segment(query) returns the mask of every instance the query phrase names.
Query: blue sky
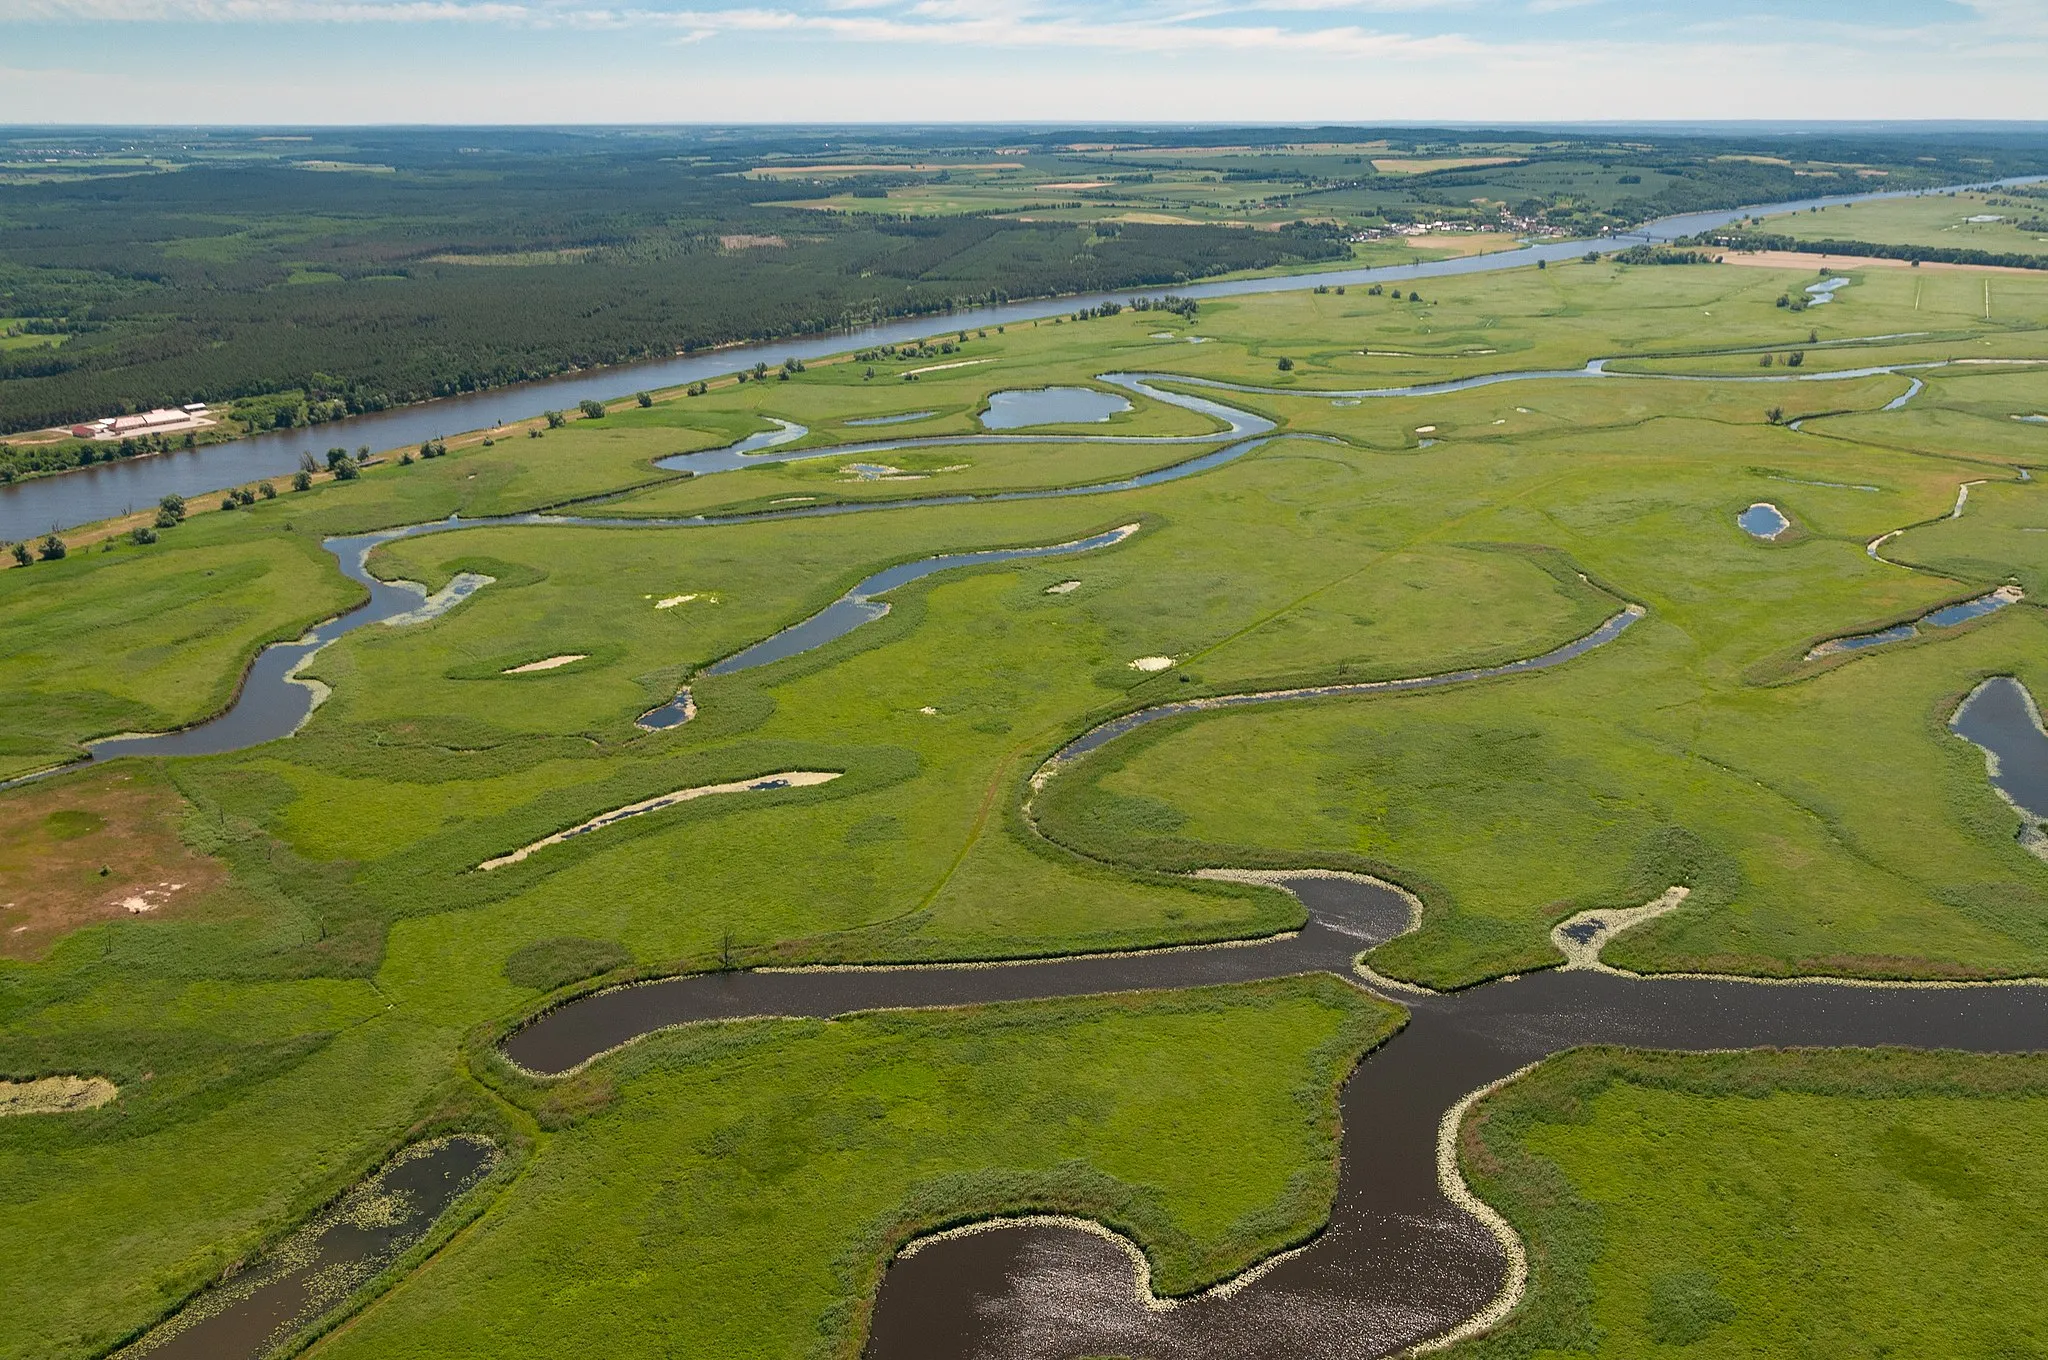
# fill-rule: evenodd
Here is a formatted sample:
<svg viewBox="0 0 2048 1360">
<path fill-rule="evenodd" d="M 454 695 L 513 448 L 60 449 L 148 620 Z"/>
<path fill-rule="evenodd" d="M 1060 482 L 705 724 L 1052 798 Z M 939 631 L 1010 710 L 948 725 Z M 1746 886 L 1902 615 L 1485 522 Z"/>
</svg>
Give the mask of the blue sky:
<svg viewBox="0 0 2048 1360">
<path fill-rule="evenodd" d="M 1381 0 L 616 0 L 0 0 L 0 122 L 244 123 L 1099 120 L 1414 121 L 1773 118 L 2048 118 L 2048 0 Z"/>
</svg>

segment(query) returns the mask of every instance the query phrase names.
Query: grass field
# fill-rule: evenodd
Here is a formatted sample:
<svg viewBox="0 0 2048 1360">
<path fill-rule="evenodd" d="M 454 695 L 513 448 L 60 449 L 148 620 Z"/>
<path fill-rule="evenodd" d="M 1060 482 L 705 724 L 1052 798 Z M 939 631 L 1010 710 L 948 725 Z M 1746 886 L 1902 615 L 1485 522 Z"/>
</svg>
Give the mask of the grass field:
<svg viewBox="0 0 2048 1360">
<path fill-rule="evenodd" d="M 1506 1211 L 1531 1244 L 1533 1289 L 1528 1304 L 1499 1334 L 1448 1352 L 1457 1356 L 1657 1356 L 2026 1355 L 2048 1346 L 2039 1300 L 2044 1280 L 2029 1228 L 2048 1181 L 2048 1072 L 2041 1059 L 1894 1052 L 1681 1056 L 1589 1050 L 1561 1057 L 1487 1101 L 1465 1127 L 1461 1161 L 1478 1190 Z"/>
<path fill-rule="evenodd" d="M 1891 244 L 1980 250 L 1999 253 L 2048 254 L 2048 198 L 1992 191 L 1935 194 L 1829 207 L 1814 211 L 1761 218 L 1763 230 L 1808 239 L 1860 240 Z"/>
<path fill-rule="evenodd" d="M 1558 962 L 1546 932 L 1563 915 L 1693 887 L 1687 906 L 1609 948 L 1630 968 L 1964 978 L 2048 973 L 2048 872 L 1945 719 L 1982 676 L 2011 673 L 2048 695 L 2048 624 L 2036 600 L 1897 646 L 1810 662 L 1807 649 L 2007 582 L 2048 593 L 2041 501 L 2041 371 L 1949 359 L 2048 359 L 2048 280 L 2002 276 L 1988 321 L 1982 279 L 1962 271 L 1856 270 L 1837 302 L 1794 315 L 1775 301 L 1812 272 L 1595 263 L 1429 283 L 1418 298 L 1302 291 L 949 338 L 968 366 L 901 378 L 934 359 L 832 364 L 452 449 L 162 531 L 0 574 L 0 778 L 56 763 L 93 735 L 190 723 L 223 706 L 254 650 L 350 603 L 322 535 L 596 499 L 595 514 L 633 518 L 1100 483 L 1218 447 L 1215 421 L 1155 401 L 1075 434 L 1185 435 L 1187 445 L 973 442 L 989 394 L 1137 370 L 1278 388 L 1217 395 L 1278 422 L 1275 438 L 1236 462 L 1133 492 L 678 528 L 537 524 L 456 530 L 386 544 L 372 568 L 436 588 L 466 570 L 494 581 L 432 623 L 355 631 L 308 666 L 332 693 L 298 737 L 215 758 L 85 770 L 0 794 L 0 891 L 65 885 L 0 961 L 0 1077 L 101 1073 L 123 1094 L 97 1111 L 0 1122 L 0 1276 L 0 1358 L 98 1355 L 309 1213 L 419 1130 L 468 1123 L 517 1145 L 509 1184 L 474 1227 L 319 1350 L 362 1356 L 558 1350 L 601 1331 L 617 1353 L 793 1355 L 854 1347 L 885 1250 L 908 1230 L 1025 1204 L 1102 1216 L 1144 1244 L 1167 1291 L 1193 1289 L 1314 1228 L 1327 1209 L 1333 1083 L 1395 1014 L 1328 978 L 1169 996 L 667 1035 L 553 1086 L 515 1082 L 488 1055 L 495 1037 L 577 981 L 748 963 L 992 959 L 1247 938 L 1300 924 L 1291 898 L 1175 873 L 1212 864 L 1314 864 L 1382 873 L 1422 896 L 1423 928 L 1373 953 L 1378 970 L 1444 987 Z M 1550 650 L 1629 603 L 1648 614 L 1616 642 L 1555 671 L 1437 692 L 1206 713 L 1155 725 L 1057 775 L 1022 816 L 1029 775 L 1098 720 L 1163 700 L 1492 665 Z M 816 651 L 729 676 L 702 668 L 808 616 L 881 567 L 953 551 L 1065 543 L 1128 523 L 1137 533 L 1100 551 L 941 573 L 891 593 L 889 614 Z M 1739 1141 L 1732 1103 L 1615 1077 L 1593 1123 L 1527 1126 L 1583 1198 L 1649 1118 Z M 776 419 L 809 426 L 808 446 L 936 433 L 944 445 L 682 478 L 654 460 L 723 445 Z M 675 805 L 480 874 L 481 862 L 652 795 L 796 768 L 840 773 L 831 783 Z M 1673 1252 L 1667 1224 L 1570 1288 L 1617 1339 L 1650 1307 L 1626 1262 Z M 1524 380 L 1429 396 L 1341 398 L 1341 390 L 1583 364 L 1599 356 L 1651 376 Z M 206 868 L 206 895 L 158 912 L 121 910 L 112 895 L 184 856 Z M 1903 410 L 1904 376 L 1745 384 L 1798 348 L 1806 376 L 1880 363 L 1942 362 Z M 1900 1259 L 1945 1253 L 1969 1224 L 1900 1220 Z M 688 684 L 699 716 L 658 734 L 632 721 Z M 1781 506 L 1794 529 L 1766 544 L 1734 522 L 1754 500 Z M 1927 1136 L 1973 1146 L 1967 1103 L 1925 1113 Z M 1794 1093 L 1775 1130 L 1842 1104 Z M 904 475 L 854 480 L 849 461 L 884 462 Z M 574 653 L 575 665 L 512 676 L 514 666 Z M 1982 1261 L 2012 1234 L 1987 1218 Z M 915 425 L 848 423 L 920 410 Z"/>
</svg>

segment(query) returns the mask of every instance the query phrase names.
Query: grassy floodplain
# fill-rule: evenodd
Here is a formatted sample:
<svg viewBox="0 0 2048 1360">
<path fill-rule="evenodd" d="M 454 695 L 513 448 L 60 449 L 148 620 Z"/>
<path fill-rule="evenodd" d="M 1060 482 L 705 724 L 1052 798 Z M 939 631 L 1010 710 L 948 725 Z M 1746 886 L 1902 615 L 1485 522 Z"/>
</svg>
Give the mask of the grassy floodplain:
<svg viewBox="0 0 2048 1360">
<path fill-rule="evenodd" d="M 2032 1354 L 2048 1343 L 2038 1304 L 2044 1279 L 2030 1229 L 2048 1174 L 2041 1138 L 2048 1125 L 2048 1074 L 2040 1057 L 1970 1057 L 1897 1051 L 1681 1056 L 1594 1049 L 1563 1056 L 1486 1101 L 1465 1125 L 1461 1160 L 1476 1189 L 1510 1216 L 1532 1246 L 1531 1303 L 1497 1335 L 1452 1350 L 1457 1357 L 1543 1356 Z"/>
<path fill-rule="evenodd" d="M 1980 250 L 2002 254 L 2048 254 L 2048 198 L 2037 185 L 2014 191 L 1955 192 L 1891 199 L 1760 218 L 1763 230 L 1811 240 L 1860 240 L 1891 244 Z"/>
<path fill-rule="evenodd" d="M 489 1128 L 513 1150 L 509 1187 L 419 1275 L 322 1347 L 351 1354 L 444 1354 L 475 1335 L 538 1352 L 614 1328 L 620 1353 L 789 1354 L 852 1348 L 885 1246 L 910 1229 L 1023 1204 L 1104 1216 L 1141 1243 L 1167 1291 L 1195 1288 L 1312 1229 L 1327 1205 L 1332 1084 L 1395 1016 L 1327 978 L 1185 995 L 674 1034 L 605 1059 L 571 1082 L 526 1085 L 489 1057 L 493 1040 L 563 987 L 733 963 L 993 959 L 1237 938 L 1298 925 L 1290 898 L 1173 873 L 1212 864 L 1367 867 L 1420 893 L 1423 928 L 1373 955 L 1380 971 L 1445 987 L 1557 962 L 1546 932 L 1562 915 L 1692 886 L 1687 906 L 1609 949 L 1629 967 L 1939 977 L 2048 973 L 2048 875 L 1945 718 L 1983 675 L 2011 673 L 2048 695 L 2038 603 L 1872 653 L 1806 662 L 1811 645 L 2042 572 L 2040 488 L 2016 469 L 2048 466 L 2039 368 L 1945 366 L 1902 411 L 1905 376 L 1754 386 L 1759 354 L 1804 351 L 1801 373 L 1949 357 L 2048 358 L 2048 281 L 2002 277 L 1992 320 L 1972 275 L 1868 268 L 1824 308 L 1777 307 L 1811 272 L 1602 264 L 1428 283 L 1419 297 L 1299 292 L 971 335 L 958 368 L 902 379 L 917 362 L 831 364 L 484 443 L 191 519 L 160 538 L 0 573 L 1 776 L 48 766 L 96 735 L 191 722 L 222 706 L 255 649 L 351 602 L 321 536 L 590 499 L 595 514 L 642 517 L 1098 483 L 1217 447 L 1214 422 L 1152 400 L 1085 433 L 1192 436 L 1185 446 L 971 442 L 989 393 L 1135 370 L 1280 388 L 1221 397 L 1280 422 L 1276 437 L 1236 463 L 1134 492 L 683 528 L 479 527 L 386 544 L 372 568 L 436 588 L 466 570 L 495 581 L 435 622 L 351 633 L 308 667 L 332 694 L 299 736 L 230 755 L 156 765 L 119 795 L 218 869 L 218 884 L 0 956 L 0 1075 L 105 1074 L 123 1094 L 97 1111 L 0 1122 L 0 1276 L 0 1357 L 99 1355 L 332 1196 L 421 1129 Z M 1029 773 L 1093 721 L 1162 700 L 1498 664 L 1580 637 L 1627 601 L 1649 614 L 1617 642 L 1556 671 L 1443 692 L 1205 714 L 1158 725 L 1075 766 L 1020 814 Z M 818 651 L 727 677 L 700 668 L 809 615 L 882 566 L 948 552 L 1066 542 L 1131 522 L 1139 532 L 1104 551 L 937 575 L 895 593 L 889 615 Z M 125 822 L 81 816 L 113 797 L 114 765 L 0 794 L 0 847 L 122 866 Z M 808 425 L 812 445 L 931 432 L 960 442 L 876 455 L 905 476 L 849 481 L 849 454 L 684 480 L 654 462 L 765 429 L 774 418 Z M 488 875 L 473 866 L 604 811 L 667 792 L 793 768 L 841 772 L 831 784 L 687 804 L 548 849 Z M 1577 369 L 1594 357 L 1712 381 L 1556 378 L 1377 400 L 1331 393 L 1525 369 Z M 699 717 L 660 734 L 632 722 L 688 682 Z M 1733 518 L 1756 499 L 1780 505 L 1794 530 L 1760 543 Z M 547 1284 L 568 1249 L 609 1284 L 598 1298 Z M 676 1281 L 719 1281 L 721 1307 L 675 1314 Z M 928 409 L 928 423 L 864 428 L 847 421 Z M 738 1283 L 771 1267 L 782 1293 L 746 1295 Z"/>
</svg>

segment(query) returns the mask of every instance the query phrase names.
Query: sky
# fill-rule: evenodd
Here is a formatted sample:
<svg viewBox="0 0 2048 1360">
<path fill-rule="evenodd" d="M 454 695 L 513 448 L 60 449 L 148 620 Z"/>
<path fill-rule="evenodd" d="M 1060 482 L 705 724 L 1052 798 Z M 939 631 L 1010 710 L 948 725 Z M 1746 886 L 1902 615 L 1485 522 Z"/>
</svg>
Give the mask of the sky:
<svg viewBox="0 0 2048 1360">
<path fill-rule="evenodd" d="M 236 124 L 750 122 L 1501 122 L 1687 119 L 2048 119 L 2048 0 L 1391 0 L 575 0 L 0 0 L 0 123 Z"/>
</svg>

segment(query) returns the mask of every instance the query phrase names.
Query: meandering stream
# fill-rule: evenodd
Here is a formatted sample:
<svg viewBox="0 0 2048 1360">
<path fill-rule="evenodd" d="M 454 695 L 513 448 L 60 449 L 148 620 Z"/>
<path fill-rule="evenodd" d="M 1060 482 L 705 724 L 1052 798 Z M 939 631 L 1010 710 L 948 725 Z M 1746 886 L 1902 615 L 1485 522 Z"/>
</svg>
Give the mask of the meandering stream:
<svg viewBox="0 0 2048 1360">
<path fill-rule="evenodd" d="M 1911 195 L 1911 191 L 1879 191 L 1673 216 L 1600 241 L 1546 242 L 1506 251 L 1400 265 L 1349 268 L 1008 303 L 815 335 L 741 345 L 696 354 L 604 368 L 348 418 L 313 428 L 262 434 L 182 453 L 96 464 L 92 468 L 0 487 L 0 539 L 18 540 L 148 507 L 168 493 L 192 497 L 265 478 L 290 475 L 302 451 L 315 446 L 366 446 L 377 450 L 406 448 L 430 439 L 534 417 L 545 408 L 573 409 L 583 399 L 610 400 L 633 391 L 676 387 L 790 356 L 809 361 L 864 347 L 901 343 L 938 333 L 1047 319 L 1108 302 L 1173 293 L 1198 300 L 1382 281 L 1461 276 L 1577 259 L 1591 247 L 1610 251 L 1641 242 L 1676 240 L 1729 225 L 1752 213 L 1772 214 Z M 2019 177 L 1972 188 L 2031 183 L 2041 177 Z"/>
</svg>

